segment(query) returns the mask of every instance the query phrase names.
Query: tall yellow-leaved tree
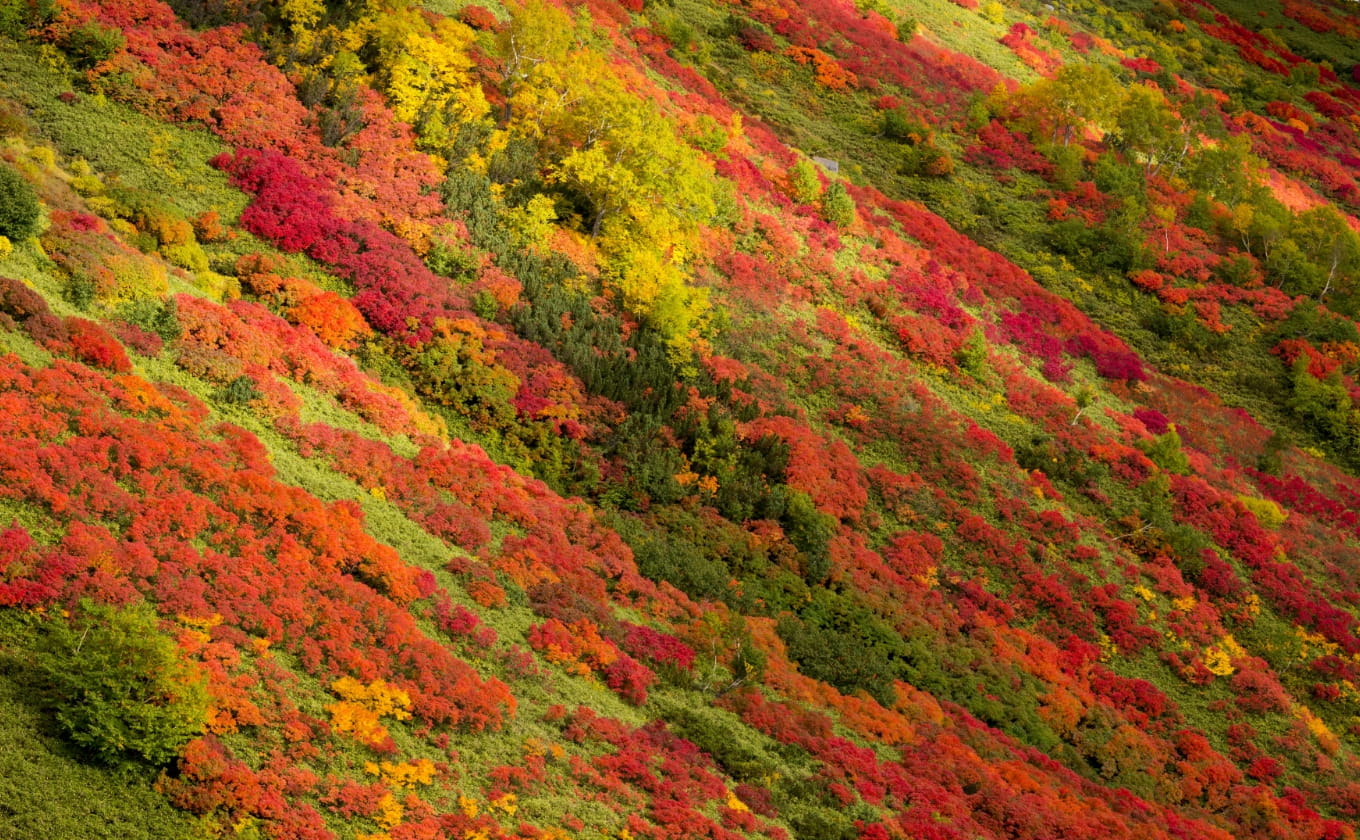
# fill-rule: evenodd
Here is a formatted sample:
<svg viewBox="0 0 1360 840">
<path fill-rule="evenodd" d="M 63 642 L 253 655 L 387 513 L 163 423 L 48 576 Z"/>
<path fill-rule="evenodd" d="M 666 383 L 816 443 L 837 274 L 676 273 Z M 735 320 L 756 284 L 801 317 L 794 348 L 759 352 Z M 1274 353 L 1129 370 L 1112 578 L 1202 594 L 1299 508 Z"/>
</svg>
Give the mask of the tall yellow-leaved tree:
<svg viewBox="0 0 1360 840">
<path fill-rule="evenodd" d="M 707 294 L 686 284 L 686 266 L 698 249 L 697 232 L 716 212 L 714 176 L 706 157 L 683 141 L 656 103 L 631 90 L 615 67 L 585 41 L 588 32 L 557 8 L 537 0 L 529 0 L 511 8 L 511 19 L 498 43 L 506 131 L 536 142 L 547 179 L 584 209 L 582 225 L 594 237 L 605 260 L 605 274 L 624 306 L 664 333 L 678 355 L 686 355 L 706 318 Z"/>
</svg>

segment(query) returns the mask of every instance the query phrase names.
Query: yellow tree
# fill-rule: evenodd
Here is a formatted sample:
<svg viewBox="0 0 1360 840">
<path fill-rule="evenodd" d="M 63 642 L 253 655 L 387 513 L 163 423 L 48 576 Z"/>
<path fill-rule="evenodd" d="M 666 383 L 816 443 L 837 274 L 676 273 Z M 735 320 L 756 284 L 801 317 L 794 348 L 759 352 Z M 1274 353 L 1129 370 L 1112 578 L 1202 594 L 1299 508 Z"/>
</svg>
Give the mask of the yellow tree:
<svg viewBox="0 0 1360 840">
<path fill-rule="evenodd" d="M 650 102 L 629 95 L 619 86 L 600 84 L 584 96 L 568 121 L 575 130 L 564 135 L 578 137 L 580 145 L 566 149 L 552 169 L 552 179 L 584 198 L 591 208 L 590 230 L 610 264 L 608 269 L 627 306 L 665 334 L 678 354 L 687 350 L 705 318 L 708 297 L 685 285 L 683 267 L 697 247 L 693 237 L 700 224 L 715 215 L 713 172 L 705 159 L 680 141 L 672 127 Z"/>
<path fill-rule="evenodd" d="M 512 9 L 511 21 L 498 43 L 506 133 L 535 144 L 546 180 L 557 187 L 582 210 L 583 226 L 595 239 L 606 262 L 604 274 L 625 306 L 664 333 L 677 353 L 683 355 L 706 318 L 707 296 L 685 284 L 685 265 L 697 249 L 696 232 L 716 211 L 714 175 L 707 158 L 683 141 L 676 128 L 655 103 L 634 93 L 619 76 L 620 71 L 586 43 L 588 32 L 578 29 L 564 12 L 532 0 Z"/>
<path fill-rule="evenodd" d="M 605 220 L 625 214 L 631 226 L 651 240 L 674 247 L 698 222 L 714 215 L 713 173 L 706 160 L 678 138 L 673 127 L 650 102 L 631 96 L 619 85 L 601 81 L 584 94 L 558 127 L 565 132 L 554 137 L 572 140 L 552 169 L 553 179 L 574 189 L 591 204 L 591 234 L 600 235 Z"/>
<path fill-rule="evenodd" d="M 1019 90 L 1010 101 L 1034 134 L 1045 131 L 1051 134 L 1051 142 L 1067 146 L 1077 131 L 1090 124 L 1103 128 L 1109 125 L 1122 101 L 1122 90 L 1106 66 L 1095 64 L 1068 64 L 1059 69 L 1054 77 L 1040 80 Z"/>
<path fill-rule="evenodd" d="M 585 200 L 590 208 L 589 226 L 608 262 L 607 272 L 628 307 L 666 335 L 673 349 L 682 356 L 706 319 L 707 296 L 686 285 L 683 268 L 698 245 L 693 240 L 700 224 L 715 214 L 713 174 L 706 160 L 679 141 L 671 125 L 649 103 L 629 96 L 620 89 L 611 93 L 601 84 L 572 115 L 582 144 L 566 149 L 551 169 L 551 178 Z"/>
<path fill-rule="evenodd" d="M 538 100 L 538 95 L 553 87 L 551 78 L 576 42 L 577 25 L 563 10 L 543 0 L 525 0 L 509 4 L 510 20 L 497 34 L 495 70 L 500 77 L 500 87 L 503 100 L 502 122 L 508 123 L 514 115 L 516 104 L 525 105 Z M 531 88 L 533 95 L 526 98 L 523 94 L 526 87 Z"/>
<path fill-rule="evenodd" d="M 683 364 L 710 321 L 708 290 L 687 284 L 681 266 L 656 250 L 643 248 L 620 251 L 613 256 L 608 271 L 610 281 L 624 307 L 642 317 L 666 339 L 672 356 Z"/>
<path fill-rule="evenodd" d="M 1189 169 L 1191 185 L 1203 191 L 1211 197 L 1232 207 L 1249 198 L 1256 187 L 1260 184 L 1264 163 L 1251 152 L 1250 143 L 1246 137 L 1238 135 L 1202 149 L 1192 158 Z"/>
<path fill-rule="evenodd" d="M 1145 175 L 1155 175 L 1163 165 L 1174 159 L 1181 142 L 1178 119 L 1168 106 L 1161 90 L 1145 85 L 1137 85 L 1130 87 L 1115 114 L 1115 133 L 1117 146 L 1141 159 Z"/>
<path fill-rule="evenodd" d="M 1342 213 L 1329 203 L 1310 209 L 1297 216 L 1294 236 L 1306 256 L 1316 265 L 1325 279 L 1318 293 L 1319 298 L 1325 298 L 1335 289 L 1347 298 L 1354 293 L 1356 277 L 1360 274 L 1360 238 Z"/>
<path fill-rule="evenodd" d="M 416 127 L 424 145 L 431 150 L 442 150 L 452 141 L 452 130 L 458 125 L 484 119 L 490 110 L 480 86 L 468 75 L 473 65 L 467 51 L 474 39 L 472 29 L 457 21 L 443 17 L 431 27 L 418 13 L 406 10 L 382 16 L 372 27 L 372 40 L 378 54 L 379 75 L 392 110 L 398 118 Z"/>
<path fill-rule="evenodd" d="M 600 236 L 605 220 L 627 214 L 633 226 L 650 228 L 648 235 L 693 228 L 695 222 L 714 214 L 713 175 L 707 161 L 680 138 L 673 124 L 662 115 L 656 105 L 629 90 L 607 59 L 584 42 L 585 35 L 564 12 L 539 0 L 529 0 L 512 8 L 511 21 L 498 40 L 498 65 L 507 102 L 506 127 L 513 134 L 537 142 L 550 180 L 571 189 L 589 205 L 588 227 L 594 235 Z M 673 236 L 667 235 L 662 245 L 674 246 Z"/>
</svg>

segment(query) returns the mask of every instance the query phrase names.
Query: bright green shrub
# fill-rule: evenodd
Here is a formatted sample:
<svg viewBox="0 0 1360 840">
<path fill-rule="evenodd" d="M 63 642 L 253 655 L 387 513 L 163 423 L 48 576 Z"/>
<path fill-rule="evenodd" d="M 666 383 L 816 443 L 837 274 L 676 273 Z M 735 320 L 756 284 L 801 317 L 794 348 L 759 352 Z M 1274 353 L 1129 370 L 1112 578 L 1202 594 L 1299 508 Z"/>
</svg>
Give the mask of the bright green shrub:
<svg viewBox="0 0 1360 840">
<path fill-rule="evenodd" d="M 1269 530 L 1278 530 L 1287 519 L 1287 515 L 1275 501 L 1239 494 L 1237 499 L 1245 508 L 1253 513 L 1261 526 Z"/>
<path fill-rule="evenodd" d="M 788 181 L 793 198 L 800 203 L 813 203 L 822 193 L 822 186 L 814 165 L 808 160 L 799 160 L 788 172 Z"/>
<path fill-rule="evenodd" d="M 785 531 L 790 541 L 802 554 L 803 576 L 807 583 L 814 585 L 822 584 L 831 571 L 831 562 L 827 546 L 836 529 L 835 519 L 819 510 L 805 492 L 794 490 L 789 490 L 784 493 L 786 502 L 781 519 Z"/>
<path fill-rule="evenodd" d="M 827 222 L 842 228 L 850 226 L 855 221 L 856 205 L 845 189 L 839 182 L 833 182 L 826 190 L 822 197 L 822 215 Z"/>
<path fill-rule="evenodd" d="M 1168 472 L 1185 475 L 1190 473 L 1190 465 L 1188 460 L 1181 449 L 1181 439 L 1173 427 L 1162 435 L 1139 444 L 1139 448 L 1157 465 Z"/>
<path fill-rule="evenodd" d="M 174 299 L 169 299 L 164 302 L 143 298 L 128 302 L 118 309 L 118 314 L 121 319 L 159 336 L 165 341 L 172 341 L 179 338 L 183 331 L 177 316 L 177 309 Z"/>
<path fill-rule="evenodd" d="M 68 738 L 106 764 L 115 765 L 144 761 L 159 766 L 173 760 L 188 741 L 203 730 L 209 703 L 205 676 L 183 659 L 176 643 L 158 629 L 156 613 L 144 603 L 123 609 L 84 602 L 77 617 L 50 619 L 35 655 L 35 664 L 58 722 Z"/>
<path fill-rule="evenodd" d="M 35 190 L 9 165 L 0 165 L 0 235 L 17 242 L 27 239 L 36 233 L 40 216 L 40 207 Z"/>
<path fill-rule="evenodd" d="M 813 840 L 854 840 L 858 835 L 852 817 L 835 809 L 821 805 L 799 802 L 788 810 L 786 817 L 800 839 Z M 802 798 L 813 793 L 813 789 L 806 788 L 798 791 Z"/>
<path fill-rule="evenodd" d="M 92 22 L 88 22 L 71 31 L 65 39 L 63 46 L 79 69 L 90 69 L 107 60 L 125 46 L 125 39 L 120 31 Z"/>
<path fill-rule="evenodd" d="M 453 239 L 435 238 L 425 258 L 427 266 L 435 273 L 452 279 L 467 280 L 473 275 L 476 269 L 476 257 L 459 242 Z"/>
<path fill-rule="evenodd" d="M 51 0 L 0 0 L 0 34 L 18 40 L 24 38 L 30 28 L 39 28 L 54 18 L 56 13 L 56 4 Z"/>
<path fill-rule="evenodd" d="M 869 610 L 846 597 L 820 588 L 797 617 L 785 615 L 777 624 L 777 632 L 786 644 L 788 653 L 805 675 L 827 682 L 848 695 L 861 690 L 888 707 L 894 700 L 893 682 L 901 675 L 900 661 L 905 654 L 905 647 L 901 639 L 888 625 Z"/>
</svg>

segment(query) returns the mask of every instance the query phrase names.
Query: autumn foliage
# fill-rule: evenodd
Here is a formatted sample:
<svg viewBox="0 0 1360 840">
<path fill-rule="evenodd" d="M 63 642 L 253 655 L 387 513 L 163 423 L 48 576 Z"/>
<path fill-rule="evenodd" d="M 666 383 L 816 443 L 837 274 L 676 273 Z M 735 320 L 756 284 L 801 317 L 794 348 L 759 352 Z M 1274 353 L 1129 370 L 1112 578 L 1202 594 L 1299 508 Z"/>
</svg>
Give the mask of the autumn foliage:
<svg viewBox="0 0 1360 840">
<path fill-rule="evenodd" d="M 68 62 L 79 90 L 54 101 L 78 115 L 120 107 L 215 145 L 212 158 L 120 180 L 45 144 L 66 124 L 34 103 L 5 110 L 4 167 L 42 206 L 40 237 L 0 248 L 0 608 L 24 621 L 137 609 L 168 670 L 201 681 L 207 699 L 143 759 L 168 767 L 155 786 L 208 830 L 280 838 L 827 838 L 1354 838 L 1360 579 L 1352 560 L 1360 535 L 1356 222 L 1360 96 L 1286 27 L 1355 35 L 1357 21 L 1331 7 L 1286 2 L 1278 28 L 1193 0 L 1112 14 L 961 1 L 920 9 L 926 25 L 877 3 L 769 0 L 672 5 L 604 0 L 463 7 L 455 17 L 398 5 L 65 0 L 0 21 L 26 58 Z M 67 732 L 80 747 L 111 752 L 85 728 Z"/>
</svg>

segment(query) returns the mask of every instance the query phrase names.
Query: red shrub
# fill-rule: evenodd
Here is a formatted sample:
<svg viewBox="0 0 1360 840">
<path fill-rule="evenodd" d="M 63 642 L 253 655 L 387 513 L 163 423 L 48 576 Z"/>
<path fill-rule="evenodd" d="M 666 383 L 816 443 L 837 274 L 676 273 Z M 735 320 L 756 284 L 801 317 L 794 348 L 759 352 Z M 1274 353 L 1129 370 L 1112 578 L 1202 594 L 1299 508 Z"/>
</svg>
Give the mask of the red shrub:
<svg viewBox="0 0 1360 840">
<path fill-rule="evenodd" d="M 630 654 L 657 664 L 671 664 L 684 671 L 689 671 L 693 666 L 695 655 L 694 650 L 672 635 L 641 625 L 625 624 L 626 632 L 623 641 L 623 647 Z"/>
<path fill-rule="evenodd" d="M 1170 421 L 1165 414 L 1154 409 L 1143 407 L 1134 410 L 1133 417 L 1142 423 L 1152 435 L 1162 435 L 1170 428 Z"/>
<path fill-rule="evenodd" d="M 458 14 L 459 20 L 471 28 L 486 31 L 495 31 L 501 23 L 492 12 L 480 5 L 469 5 L 462 8 Z"/>
<path fill-rule="evenodd" d="M 158 355 L 163 350 L 164 342 L 159 335 L 147 331 L 136 325 L 124 322 L 115 322 L 110 326 L 115 335 L 120 342 L 139 354 L 150 357 Z"/>
<path fill-rule="evenodd" d="M 131 364 L 121 344 L 100 325 L 92 321 L 77 317 L 68 317 L 65 322 L 73 356 L 80 361 L 118 373 L 122 373 L 131 370 Z"/>
<path fill-rule="evenodd" d="M 647 690 L 656 680 L 655 674 L 647 668 L 625 654 L 620 654 L 618 658 L 606 668 L 604 675 L 606 684 L 624 699 L 634 705 L 642 705 L 647 700 Z"/>
<path fill-rule="evenodd" d="M 50 313 L 50 309 L 42 295 L 18 280 L 6 277 L 0 277 L 0 314 L 6 315 L 21 324 L 32 316 Z"/>
<path fill-rule="evenodd" d="M 1255 713 L 1285 712 L 1290 708 L 1291 702 L 1288 694 L 1276 679 L 1268 673 L 1253 668 L 1241 670 L 1233 676 L 1230 683 L 1233 691 L 1237 696 L 1237 703 L 1242 709 Z"/>
</svg>

